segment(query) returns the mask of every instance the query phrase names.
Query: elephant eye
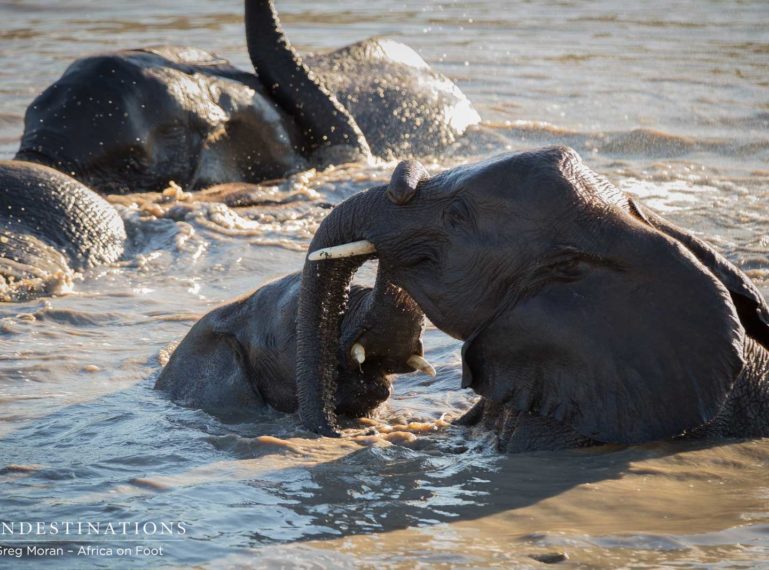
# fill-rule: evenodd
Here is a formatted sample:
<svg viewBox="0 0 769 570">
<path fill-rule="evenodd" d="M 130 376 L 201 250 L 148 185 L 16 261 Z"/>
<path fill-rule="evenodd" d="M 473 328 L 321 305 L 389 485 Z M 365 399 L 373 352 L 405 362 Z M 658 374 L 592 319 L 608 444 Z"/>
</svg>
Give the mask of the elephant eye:
<svg viewBox="0 0 769 570">
<path fill-rule="evenodd" d="M 561 249 L 550 258 L 543 268 L 550 279 L 562 281 L 574 281 L 580 279 L 591 269 L 593 258 L 588 254 L 573 247 L 569 246 Z"/>
<path fill-rule="evenodd" d="M 575 281 L 582 278 L 591 272 L 598 268 L 614 271 L 624 271 L 623 267 L 615 261 L 607 258 L 580 251 L 574 248 L 569 247 L 563 249 L 560 253 L 553 258 L 547 266 L 547 272 L 550 277 L 557 280 L 566 281 Z"/>
<path fill-rule="evenodd" d="M 457 198 L 445 209 L 443 217 L 444 223 L 451 228 L 456 228 L 467 224 L 470 220 L 470 210 L 465 200 L 461 198 Z"/>
<path fill-rule="evenodd" d="M 565 260 L 555 265 L 552 269 L 552 275 L 557 279 L 572 281 L 581 278 L 588 270 L 590 266 L 589 262 L 583 258 L 570 258 L 572 259 Z"/>
</svg>

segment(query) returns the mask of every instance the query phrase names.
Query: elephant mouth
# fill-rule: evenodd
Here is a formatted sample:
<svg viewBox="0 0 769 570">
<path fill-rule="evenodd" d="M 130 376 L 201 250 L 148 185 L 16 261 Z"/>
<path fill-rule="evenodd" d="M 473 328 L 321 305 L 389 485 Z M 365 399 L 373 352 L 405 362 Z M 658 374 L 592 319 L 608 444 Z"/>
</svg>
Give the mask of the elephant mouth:
<svg viewBox="0 0 769 570">
<path fill-rule="evenodd" d="M 367 350 L 365 341 L 362 335 L 345 350 L 348 356 L 346 360 L 349 366 L 362 371 L 366 368 L 378 368 L 385 374 L 398 373 L 406 373 L 418 371 L 432 377 L 436 377 L 436 370 L 425 357 L 421 345 L 406 356 L 402 354 L 395 355 L 387 354 L 388 350 L 382 355 L 379 350 Z M 395 351 L 402 352 L 396 348 Z"/>
<path fill-rule="evenodd" d="M 409 294 L 392 280 L 388 272 L 380 264 L 373 289 L 363 290 L 356 286 L 350 291 L 345 315 L 341 326 L 342 334 L 338 339 L 337 361 L 341 370 L 347 370 L 351 373 L 357 372 L 369 377 L 413 372 L 417 371 L 435 377 L 435 368 L 425 359 L 422 338 L 424 327 L 424 314 L 421 308 Z"/>
<path fill-rule="evenodd" d="M 379 258 L 379 267 L 372 298 L 378 302 L 368 308 L 378 307 L 363 324 L 370 334 L 377 323 L 389 323 L 386 333 L 400 329 L 413 330 L 408 327 L 390 326 L 395 318 L 396 324 L 402 321 L 401 307 L 412 313 L 418 312 L 422 326 L 425 312 L 407 287 L 402 287 L 396 275 L 401 268 L 390 263 L 391 256 L 380 248 L 371 233 L 376 233 L 367 221 L 372 207 L 389 209 L 394 201 L 399 204 L 411 198 L 416 185 L 425 176 L 402 166 L 402 176 L 396 178 L 405 184 L 390 185 L 390 195 L 380 187 L 370 189 L 353 197 L 333 210 L 317 230 L 304 265 L 299 309 L 303 318 L 297 326 L 297 362 L 296 371 L 301 420 L 307 428 L 319 434 L 338 437 L 332 399 L 342 363 L 343 370 L 355 364 L 365 372 L 359 361 L 363 358 L 363 367 L 373 359 L 371 347 L 367 343 L 357 342 L 362 348 L 354 347 L 359 336 L 339 338 L 343 317 L 347 309 L 351 282 L 354 274 L 366 260 Z M 430 373 L 433 369 L 412 356 L 424 357 L 421 350 L 406 353 L 397 364 L 409 373 L 417 369 Z M 375 346 L 417 346 L 399 344 L 397 339 L 385 338 Z"/>
<path fill-rule="evenodd" d="M 340 342 L 338 383 L 335 396 L 335 405 L 336 413 L 349 417 L 360 417 L 369 416 L 374 409 L 389 398 L 392 392 L 392 375 L 399 373 L 421 372 L 432 377 L 436 374 L 434 367 L 425 359 L 422 348 L 421 335 L 403 326 L 403 330 L 393 333 L 391 340 L 383 342 L 382 335 L 370 330 L 363 329 L 355 332 L 352 342 Z M 399 333 L 406 335 L 411 342 L 404 342 L 398 338 Z"/>
<path fill-rule="evenodd" d="M 377 258 L 377 247 L 370 241 L 366 239 L 330 247 L 319 249 L 309 253 L 308 260 L 313 261 L 321 261 L 361 256 L 367 256 L 371 258 Z M 436 370 L 425 357 L 421 345 L 411 354 L 405 357 L 398 368 L 391 372 L 406 372 L 419 371 L 432 377 L 436 377 Z M 345 360 L 362 368 L 368 357 L 365 339 L 365 332 L 360 332 L 354 341 L 347 344 Z"/>
<path fill-rule="evenodd" d="M 15 160 L 20 160 L 40 164 L 51 167 L 71 175 L 76 171 L 74 162 L 65 158 L 60 157 L 54 158 L 41 151 L 34 148 L 23 148 L 18 151 L 15 156 Z"/>
<path fill-rule="evenodd" d="M 74 157 L 64 151 L 73 143 L 65 136 L 45 126 L 24 133 L 14 159 L 40 164 L 53 168 L 70 176 L 75 177 L 83 173 L 82 164 Z"/>
</svg>

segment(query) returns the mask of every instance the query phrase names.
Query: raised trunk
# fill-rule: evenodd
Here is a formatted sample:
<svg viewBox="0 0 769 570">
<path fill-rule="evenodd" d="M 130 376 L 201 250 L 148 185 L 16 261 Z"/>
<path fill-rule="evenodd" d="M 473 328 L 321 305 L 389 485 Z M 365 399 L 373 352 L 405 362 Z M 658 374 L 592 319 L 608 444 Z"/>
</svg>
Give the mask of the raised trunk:
<svg viewBox="0 0 769 570">
<path fill-rule="evenodd" d="M 370 155 L 368 144 L 352 116 L 336 98 L 323 86 L 321 81 L 307 68 L 284 36 L 272 0 L 245 0 L 245 13 L 246 35 L 249 54 L 258 77 L 278 105 L 295 119 L 303 134 L 305 147 L 299 150 L 306 155 L 315 155 L 316 159 L 327 162 L 359 159 Z"/>
<path fill-rule="evenodd" d="M 329 436 L 337 435 L 334 399 L 337 381 L 337 360 L 342 318 L 347 307 L 347 295 L 352 277 L 359 266 L 374 255 L 362 255 L 354 257 L 318 262 L 306 261 L 303 272 L 297 322 L 297 361 L 296 376 L 300 416 L 305 426 L 314 432 Z M 385 206 L 384 188 L 379 187 L 357 195 L 340 205 L 326 218 L 313 239 L 309 251 L 367 238 L 364 222 L 379 204 Z M 383 284 L 378 277 L 377 290 L 381 290 Z"/>
</svg>

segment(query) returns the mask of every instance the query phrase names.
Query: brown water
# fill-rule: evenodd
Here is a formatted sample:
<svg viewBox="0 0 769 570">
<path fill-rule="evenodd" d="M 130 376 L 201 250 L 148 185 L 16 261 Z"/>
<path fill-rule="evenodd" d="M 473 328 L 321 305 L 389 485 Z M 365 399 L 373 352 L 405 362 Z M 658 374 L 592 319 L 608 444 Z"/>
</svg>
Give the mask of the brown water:
<svg viewBox="0 0 769 570">
<path fill-rule="evenodd" d="M 567 567 L 769 567 L 769 441 L 725 442 L 721 445 L 665 444 L 500 457 L 491 451 L 491 439 L 471 439 L 459 428 L 439 426 L 425 433 L 419 424 L 456 417 L 474 401 L 471 393 L 460 389 L 459 344 L 431 328 L 427 334 L 427 355 L 439 371 L 434 382 L 413 374 L 400 377 L 378 420 L 414 434 L 373 442 L 353 430 L 342 441 L 316 440 L 298 427 L 296 418 L 268 412 L 236 426 L 170 403 L 151 389 L 165 345 L 180 338 L 201 313 L 302 265 L 303 251 L 324 211 L 316 201 L 336 201 L 387 178 L 394 164 L 373 164 L 300 175 L 279 184 L 278 191 L 295 191 L 299 202 L 234 212 L 218 204 L 193 203 L 184 221 L 169 220 L 145 197 L 120 206 L 134 241 L 126 262 L 87 273 L 69 295 L 0 307 L 0 521 L 184 521 L 186 535 L 143 538 L 148 545 L 163 546 L 164 556 L 32 558 L 29 564 L 54 568 L 111 567 L 292 567 L 463 568 L 542 566 L 532 555 L 568 553 Z M 769 292 L 769 7 L 765 0 L 626 3 L 618 0 L 501 3 L 486 0 L 305 2 L 279 1 L 286 30 L 299 50 L 324 50 L 380 33 L 404 41 L 457 82 L 475 104 L 486 121 L 452 149 L 426 161 L 432 171 L 496 153 L 556 143 L 571 144 L 595 168 L 684 226 L 697 230 L 751 275 L 765 294 Z M 96 51 L 164 43 L 188 44 L 216 51 L 246 69 L 240 2 L 232 0 L 100 1 L 5 0 L 0 7 L 0 158 L 10 158 L 17 147 L 25 106 L 75 58 Z M 113 547 L 136 545 L 126 538 L 91 537 L 92 542 Z M 59 545 L 64 537 L 47 537 L 43 544 Z M 0 556 L 0 568 L 18 560 Z"/>
</svg>

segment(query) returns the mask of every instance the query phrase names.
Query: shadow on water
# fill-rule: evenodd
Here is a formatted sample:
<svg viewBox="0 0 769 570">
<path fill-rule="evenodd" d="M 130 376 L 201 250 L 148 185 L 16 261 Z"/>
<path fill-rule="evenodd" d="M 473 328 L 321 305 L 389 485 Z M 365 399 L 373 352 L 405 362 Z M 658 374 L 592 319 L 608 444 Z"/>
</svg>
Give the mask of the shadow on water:
<svg viewBox="0 0 769 570">
<path fill-rule="evenodd" d="M 230 425 L 203 412 L 177 407 L 151 388 L 154 377 L 127 389 L 84 403 L 67 406 L 29 422 L 0 440 L 3 464 L 0 468 L 0 508 L 6 521 L 74 521 L 185 522 L 185 535 L 127 537 L 142 544 L 166 546 L 169 554 L 163 559 L 146 559 L 146 565 L 199 563 L 275 545 L 379 533 L 480 519 L 494 514 L 518 511 L 583 485 L 621 479 L 633 463 L 706 447 L 703 443 L 666 443 L 626 448 L 610 447 L 502 456 L 493 451 L 493 437 L 473 438 L 462 428 L 453 426 L 425 434 L 412 443 L 363 445 L 348 437 L 340 440 L 316 439 L 297 427 L 297 417 L 269 411 L 255 413 L 250 420 Z M 124 539 L 102 535 L 63 541 L 54 536 L 41 537 L 43 546 L 120 545 Z M 77 556 L 35 560 L 59 568 L 78 563 Z M 112 565 L 109 558 L 91 559 L 95 567 Z M 9 547 L 15 542 L 5 539 L 1 543 Z"/>
</svg>

